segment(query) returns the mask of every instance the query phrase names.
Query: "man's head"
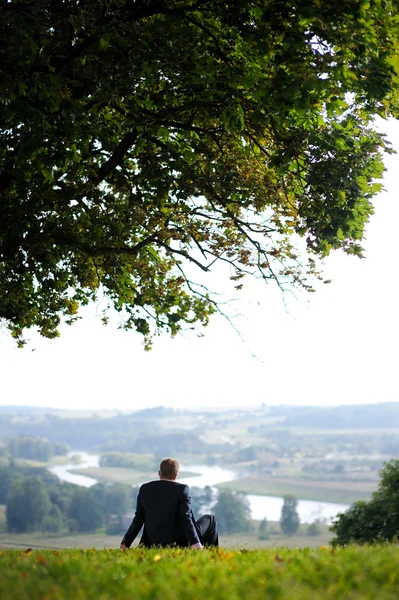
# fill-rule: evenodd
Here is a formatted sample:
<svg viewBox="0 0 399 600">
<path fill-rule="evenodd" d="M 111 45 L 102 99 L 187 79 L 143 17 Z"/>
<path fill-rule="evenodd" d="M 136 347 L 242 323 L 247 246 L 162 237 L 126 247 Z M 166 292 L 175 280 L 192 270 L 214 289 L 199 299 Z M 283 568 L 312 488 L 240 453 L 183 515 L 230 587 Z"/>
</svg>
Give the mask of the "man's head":
<svg viewBox="0 0 399 600">
<path fill-rule="evenodd" d="M 158 472 L 160 479 L 165 479 L 174 481 L 177 477 L 179 470 L 179 463 L 175 460 L 170 458 L 166 458 L 160 463 L 160 467 Z"/>
</svg>

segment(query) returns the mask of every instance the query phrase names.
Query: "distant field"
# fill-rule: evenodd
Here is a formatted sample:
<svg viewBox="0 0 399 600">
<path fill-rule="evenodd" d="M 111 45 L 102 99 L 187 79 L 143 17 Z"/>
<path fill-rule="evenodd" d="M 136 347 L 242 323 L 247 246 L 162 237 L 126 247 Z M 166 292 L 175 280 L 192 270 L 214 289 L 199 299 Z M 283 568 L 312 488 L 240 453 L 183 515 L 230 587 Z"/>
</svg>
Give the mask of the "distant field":
<svg viewBox="0 0 399 600">
<path fill-rule="evenodd" d="M 78 548 L 95 548 L 99 549 L 108 548 L 118 548 L 123 535 L 114 536 L 110 536 L 103 534 L 83 534 L 55 535 L 53 536 L 38 532 L 18 534 L 12 534 L 5 532 L 0 534 L 0 548 L 45 548 L 63 549 Z"/>
<path fill-rule="evenodd" d="M 282 496 L 285 494 L 293 494 L 299 498 L 318 501 L 335 502 L 349 504 L 355 501 L 369 498 L 371 494 L 377 487 L 377 483 L 364 481 L 359 482 L 351 481 L 340 481 L 310 480 L 298 478 L 280 478 L 276 477 L 264 478 L 254 476 L 219 484 L 217 487 L 221 489 L 229 489 L 249 494 L 254 494 L 276 496 Z"/>
<path fill-rule="evenodd" d="M 123 535 L 111 536 L 103 534 L 77 534 L 50 536 L 39 532 L 20 534 L 5 533 L 0 533 L 0 548 L 50 548 L 57 549 L 80 548 L 85 549 L 94 548 L 98 549 L 109 548 L 118 548 Z M 220 534 L 220 545 L 227 548 L 240 549 L 267 548 L 284 546 L 293 548 L 314 547 L 328 544 L 333 536 L 326 525 L 320 525 L 321 536 L 308 536 L 306 532 L 307 526 L 302 525 L 298 535 L 290 537 L 281 534 L 271 535 L 269 540 L 260 541 L 256 533 L 258 523 L 253 533 L 231 534 Z M 269 523 L 269 528 L 279 531 L 279 523 Z M 139 541 L 139 536 L 132 545 L 137 546 Z"/>
<path fill-rule="evenodd" d="M 331 435 L 339 435 L 343 434 L 352 435 L 387 434 L 391 435 L 397 433 L 397 428 L 396 426 L 380 428 L 340 428 L 316 427 L 308 427 L 292 425 L 285 425 L 284 429 L 296 434 L 307 435 L 323 434 L 323 436 L 327 437 Z"/>
<path fill-rule="evenodd" d="M 0 530 L 5 526 L 6 518 L 5 509 L 6 509 L 5 505 L 0 505 Z"/>
<path fill-rule="evenodd" d="M 101 482 L 124 483 L 131 485 L 139 484 L 145 481 L 157 479 L 157 475 L 156 471 L 141 471 L 118 467 L 101 467 L 99 468 L 73 469 L 69 471 L 72 473 L 89 476 Z M 179 478 L 195 476 L 197 473 L 182 471 L 179 474 Z"/>
<path fill-rule="evenodd" d="M 108 550 L 4 551 L 0 553 L 0 596 L 2 600 L 123 600 L 130 598 L 137 600 L 245 600 L 393 600 L 398 597 L 399 577 L 397 550 L 396 546 L 332 548 L 323 545 L 317 549 L 299 549 L 277 548 L 251 551 L 246 549 L 234 550 L 223 548 L 216 550 L 137 549 L 132 551 Z"/>
</svg>

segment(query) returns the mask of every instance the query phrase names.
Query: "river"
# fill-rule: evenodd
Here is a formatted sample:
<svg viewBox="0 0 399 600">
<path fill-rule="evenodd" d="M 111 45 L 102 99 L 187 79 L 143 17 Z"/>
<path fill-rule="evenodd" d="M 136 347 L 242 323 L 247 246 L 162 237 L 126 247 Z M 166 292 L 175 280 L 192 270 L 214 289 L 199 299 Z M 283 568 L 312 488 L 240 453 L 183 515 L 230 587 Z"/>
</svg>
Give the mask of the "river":
<svg viewBox="0 0 399 600">
<path fill-rule="evenodd" d="M 180 479 L 179 481 L 188 485 L 202 488 L 206 486 L 214 486 L 220 483 L 234 480 L 238 476 L 235 472 L 218 466 L 196 465 L 181 465 L 181 470 L 198 473 L 198 476 L 192 476 Z M 61 480 L 87 487 L 91 486 L 97 483 L 96 479 L 82 475 L 69 472 L 90 467 L 95 468 L 99 466 L 99 456 L 87 454 L 83 451 L 70 452 L 70 455 L 79 455 L 81 462 L 49 467 L 49 471 L 58 476 Z M 323 520 L 330 522 L 338 513 L 349 509 L 348 505 L 299 499 L 297 508 L 301 523 L 310 523 L 316 520 Z M 266 517 L 268 521 L 279 521 L 284 498 L 251 494 L 247 496 L 251 510 L 252 519 L 262 519 Z"/>
</svg>

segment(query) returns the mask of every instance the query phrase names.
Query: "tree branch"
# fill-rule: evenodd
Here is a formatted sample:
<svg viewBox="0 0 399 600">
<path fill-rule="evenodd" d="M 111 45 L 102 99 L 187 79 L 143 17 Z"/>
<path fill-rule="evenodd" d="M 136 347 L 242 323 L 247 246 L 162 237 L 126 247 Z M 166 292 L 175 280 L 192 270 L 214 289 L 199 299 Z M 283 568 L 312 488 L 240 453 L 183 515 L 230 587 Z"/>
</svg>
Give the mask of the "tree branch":
<svg viewBox="0 0 399 600">
<path fill-rule="evenodd" d="M 182 256 L 191 262 L 192 262 L 197 265 L 200 269 L 208 273 L 209 269 L 210 268 L 204 265 L 184 251 L 170 247 L 167 243 L 156 240 L 156 243 L 160 246 L 165 248 L 169 253 L 173 254 L 177 254 Z"/>
<path fill-rule="evenodd" d="M 138 138 L 138 133 L 135 128 L 123 137 L 119 144 L 114 151 L 111 157 L 100 167 L 96 176 L 91 179 L 92 183 L 97 185 L 107 177 L 115 168 L 121 164 L 126 154 L 131 147 Z"/>
</svg>

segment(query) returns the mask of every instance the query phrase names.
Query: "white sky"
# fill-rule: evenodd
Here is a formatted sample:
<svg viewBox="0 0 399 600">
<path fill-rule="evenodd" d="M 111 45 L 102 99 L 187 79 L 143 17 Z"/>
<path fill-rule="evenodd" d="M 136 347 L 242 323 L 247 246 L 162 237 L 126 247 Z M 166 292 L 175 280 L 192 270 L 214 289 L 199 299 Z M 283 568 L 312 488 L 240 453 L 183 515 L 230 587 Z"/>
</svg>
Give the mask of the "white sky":
<svg viewBox="0 0 399 600">
<path fill-rule="evenodd" d="M 82 312 L 83 319 L 71 327 L 64 327 L 60 340 L 46 340 L 32 332 L 27 346 L 20 351 L 6 332 L 0 330 L 0 405 L 23 405 L 78 409 L 133 409 L 162 405 L 174 407 L 217 406 L 221 407 L 265 404 L 326 405 L 371 403 L 399 400 L 398 386 L 399 294 L 397 254 L 397 229 L 399 221 L 399 155 L 386 156 L 385 191 L 375 199 L 375 213 L 368 227 L 365 244 L 367 259 L 361 260 L 336 252 L 327 260 L 324 274 L 334 283 L 318 286 L 317 292 L 295 299 L 287 297 L 288 310 L 283 304 L 280 292 L 272 286 L 248 281 L 239 309 L 243 316 L 235 323 L 246 339 L 246 346 L 227 322 L 215 316 L 202 339 L 193 334 L 174 339 L 164 336 L 155 340 L 153 351 L 143 352 L 141 336 L 133 332 L 118 331 L 115 326 L 103 327 L 93 307 Z M 399 122 L 391 121 L 383 126 L 399 153 Z"/>
</svg>

